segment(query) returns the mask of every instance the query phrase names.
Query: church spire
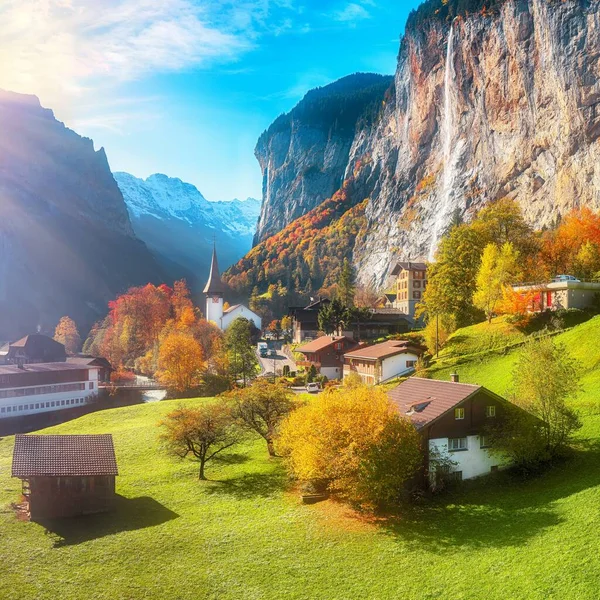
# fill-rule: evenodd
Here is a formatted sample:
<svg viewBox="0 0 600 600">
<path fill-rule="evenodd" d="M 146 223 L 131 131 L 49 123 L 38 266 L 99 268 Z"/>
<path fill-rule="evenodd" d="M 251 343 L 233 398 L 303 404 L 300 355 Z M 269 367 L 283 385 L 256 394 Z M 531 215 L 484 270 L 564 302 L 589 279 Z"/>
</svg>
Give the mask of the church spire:
<svg viewBox="0 0 600 600">
<path fill-rule="evenodd" d="M 203 292 L 209 295 L 224 295 L 225 288 L 220 276 L 216 251 L 216 242 L 214 242 L 211 266 L 210 271 L 209 278 Z"/>
</svg>

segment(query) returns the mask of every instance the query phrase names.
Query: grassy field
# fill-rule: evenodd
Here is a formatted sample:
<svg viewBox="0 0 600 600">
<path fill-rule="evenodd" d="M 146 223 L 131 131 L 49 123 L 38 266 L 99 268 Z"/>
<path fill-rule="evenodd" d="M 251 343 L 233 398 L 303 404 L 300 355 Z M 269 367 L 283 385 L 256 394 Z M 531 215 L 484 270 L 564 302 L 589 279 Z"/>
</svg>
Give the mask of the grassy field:
<svg viewBox="0 0 600 600">
<path fill-rule="evenodd" d="M 263 442 L 247 442 L 207 469 L 211 482 L 198 482 L 196 462 L 169 457 L 159 448 L 156 423 L 177 401 L 134 406 L 96 413 L 45 431 L 65 433 L 113 433 L 120 469 L 116 487 L 120 496 L 117 512 L 47 526 L 17 520 L 10 504 L 19 499 L 20 481 L 9 478 L 13 438 L 0 439 L 0 599 L 185 599 L 435 599 L 439 598 L 486 599 L 597 599 L 600 593 L 600 413 L 599 407 L 600 318 L 560 335 L 584 364 L 584 388 L 576 402 L 584 408 L 584 424 L 573 457 L 542 476 L 526 482 L 512 480 L 505 475 L 466 484 L 453 494 L 407 508 L 394 518 L 376 520 L 363 517 L 332 501 L 304 507 L 289 488 L 279 460 L 269 460 Z M 508 383 L 514 353 L 460 366 L 462 381 L 479 381 L 498 391 Z M 208 400 L 186 400 L 187 405 Z"/>
</svg>

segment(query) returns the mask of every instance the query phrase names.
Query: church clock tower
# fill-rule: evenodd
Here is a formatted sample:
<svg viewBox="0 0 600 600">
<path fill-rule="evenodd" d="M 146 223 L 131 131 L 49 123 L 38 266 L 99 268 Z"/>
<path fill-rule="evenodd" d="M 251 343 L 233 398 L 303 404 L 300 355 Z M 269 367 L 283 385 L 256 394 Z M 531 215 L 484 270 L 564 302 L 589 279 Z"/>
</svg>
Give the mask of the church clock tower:
<svg viewBox="0 0 600 600">
<path fill-rule="evenodd" d="M 206 319 L 215 323 L 221 329 L 223 329 L 222 319 L 223 315 L 224 293 L 225 288 L 220 276 L 216 252 L 216 244 L 214 244 L 210 272 L 208 281 L 203 291 L 206 295 Z"/>
</svg>

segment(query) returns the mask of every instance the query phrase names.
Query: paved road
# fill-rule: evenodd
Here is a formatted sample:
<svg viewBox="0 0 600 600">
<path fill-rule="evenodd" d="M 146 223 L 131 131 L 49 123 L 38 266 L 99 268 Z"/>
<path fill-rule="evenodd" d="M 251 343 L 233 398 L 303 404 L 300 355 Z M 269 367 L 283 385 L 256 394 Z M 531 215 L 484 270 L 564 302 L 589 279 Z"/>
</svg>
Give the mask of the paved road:
<svg viewBox="0 0 600 600">
<path fill-rule="evenodd" d="M 297 369 L 295 362 L 291 360 L 280 350 L 276 350 L 277 354 L 273 357 L 261 357 L 257 354 L 263 371 L 262 376 L 272 375 L 274 371 L 278 374 L 282 372 L 284 365 L 288 365 L 291 371 L 296 371 Z"/>
</svg>

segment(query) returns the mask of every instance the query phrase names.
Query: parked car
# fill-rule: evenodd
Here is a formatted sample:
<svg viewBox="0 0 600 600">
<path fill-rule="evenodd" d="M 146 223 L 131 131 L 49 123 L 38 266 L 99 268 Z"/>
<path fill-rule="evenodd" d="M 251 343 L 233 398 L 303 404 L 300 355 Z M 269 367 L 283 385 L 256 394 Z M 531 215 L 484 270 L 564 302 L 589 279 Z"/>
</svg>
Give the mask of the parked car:
<svg viewBox="0 0 600 600">
<path fill-rule="evenodd" d="M 276 357 L 277 355 L 277 351 L 274 349 L 270 349 L 269 352 L 269 357 Z"/>
<path fill-rule="evenodd" d="M 320 384 L 316 382 L 311 382 L 306 385 L 306 391 L 309 393 L 318 393 L 320 390 Z"/>
<path fill-rule="evenodd" d="M 562 274 L 564 275 L 559 275 L 555 277 L 554 277 L 553 281 L 556 282 L 565 282 L 570 281 L 575 282 L 579 282 L 580 280 L 575 277 L 571 275 Z"/>
</svg>

